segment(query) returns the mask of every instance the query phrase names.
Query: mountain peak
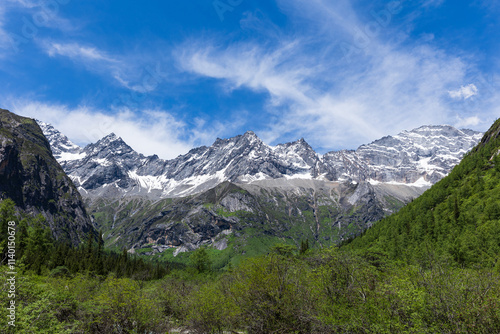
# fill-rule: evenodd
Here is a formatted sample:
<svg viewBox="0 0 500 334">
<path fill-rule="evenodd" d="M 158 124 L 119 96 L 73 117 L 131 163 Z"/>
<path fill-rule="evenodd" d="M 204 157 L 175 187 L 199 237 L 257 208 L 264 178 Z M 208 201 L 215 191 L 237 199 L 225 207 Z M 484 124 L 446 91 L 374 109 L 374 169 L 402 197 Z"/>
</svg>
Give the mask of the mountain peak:
<svg viewBox="0 0 500 334">
<path fill-rule="evenodd" d="M 227 145 L 231 143 L 235 143 L 241 141 L 242 139 L 245 143 L 248 142 L 248 144 L 261 143 L 262 143 L 262 140 L 252 131 L 248 131 L 241 135 L 240 135 L 225 139 L 217 138 L 213 145 L 211 146 L 215 147 L 219 147 Z"/>
<path fill-rule="evenodd" d="M 42 127 L 49 128 L 53 128 L 51 129 L 55 128 L 49 123 L 46 123 L 40 120 L 36 119 L 34 119 L 37 124 L 42 128 Z"/>
<path fill-rule="evenodd" d="M 262 140 L 252 131 L 248 131 L 241 137 L 245 139 L 249 142 L 249 144 L 259 143 L 258 144 L 262 143 Z"/>
<path fill-rule="evenodd" d="M 119 155 L 135 152 L 128 144 L 124 142 L 122 138 L 117 136 L 114 132 L 109 134 L 98 141 L 94 144 L 89 144 L 84 150 L 87 155 L 92 156 L 96 154 L 100 156 Z"/>
<path fill-rule="evenodd" d="M 122 140 L 121 138 L 117 136 L 114 132 L 113 132 L 109 134 L 101 139 L 101 140 L 110 141 Z"/>
<path fill-rule="evenodd" d="M 456 137 L 463 136 L 463 134 L 469 135 L 474 134 L 478 134 L 480 133 L 471 130 L 465 129 L 460 130 L 450 125 L 425 125 L 409 131 L 404 131 L 399 135 L 420 135 L 429 137 L 438 136 L 444 135 L 450 137 Z"/>
<path fill-rule="evenodd" d="M 128 148 L 129 146 L 123 139 L 112 132 L 95 143 L 95 145 L 100 146 L 106 146 L 113 145 L 114 147 L 119 146 L 123 146 Z"/>
<path fill-rule="evenodd" d="M 303 137 L 298 140 L 294 142 L 294 144 L 298 144 L 302 146 L 310 147 L 312 150 L 312 148 L 306 140 Z"/>
<path fill-rule="evenodd" d="M 53 126 L 52 124 L 43 122 L 39 120 L 35 120 L 48 140 L 53 154 L 56 159 L 71 160 L 78 158 L 83 148 L 75 144 Z"/>
<path fill-rule="evenodd" d="M 495 140 L 500 137 L 500 118 L 498 118 L 491 127 L 484 135 L 479 145 L 473 149 L 473 151 L 477 151 L 488 144 L 490 142 Z"/>
</svg>

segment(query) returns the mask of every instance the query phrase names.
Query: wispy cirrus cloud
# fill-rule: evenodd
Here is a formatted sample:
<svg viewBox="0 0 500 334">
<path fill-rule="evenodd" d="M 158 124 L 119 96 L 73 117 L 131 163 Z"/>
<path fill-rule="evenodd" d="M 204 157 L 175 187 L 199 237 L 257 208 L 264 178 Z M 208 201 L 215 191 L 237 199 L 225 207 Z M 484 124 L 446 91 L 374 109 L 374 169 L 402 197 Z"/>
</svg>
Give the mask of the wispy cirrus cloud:
<svg viewBox="0 0 500 334">
<path fill-rule="evenodd" d="M 62 8 L 67 5 L 69 1 L 56 0 L 50 1 L 18 0 L 3 0 L 0 4 L 0 44 L 2 52 L 0 56 L 6 56 L 15 57 L 17 53 L 23 49 L 32 42 L 36 42 L 40 39 L 47 33 L 66 35 L 74 33 L 82 29 L 84 25 L 82 21 L 74 18 L 70 19 L 61 16 Z"/>
<path fill-rule="evenodd" d="M 66 43 L 49 40 L 44 40 L 40 44 L 45 53 L 51 57 L 63 57 L 69 59 L 78 66 L 82 66 L 87 70 L 91 72 L 96 73 L 106 78 L 112 78 L 121 86 L 135 92 L 144 93 L 154 90 L 157 86 L 157 84 L 148 84 L 144 82 L 149 78 L 154 77 L 155 83 L 166 80 L 169 75 L 166 71 L 160 64 L 159 59 L 153 62 L 154 56 L 150 55 L 144 56 L 140 54 L 114 54 L 103 50 L 91 44 L 83 44 L 74 42 Z M 163 61 L 163 64 L 167 62 Z"/>
<path fill-rule="evenodd" d="M 74 43 L 65 44 L 53 42 L 48 42 L 46 46 L 46 51 L 49 56 L 53 57 L 56 55 L 65 56 L 72 59 L 77 60 L 84 62 L 90 62 L 101 61 L 109 63 L 117 63 L 118 61 L 112 58 L 96 48 L 91 46 L 85 46 Z"/>
<path fill-rule="evenodd" d="M 4 0 L 4 2 L 9 4 L 11 5 L 15 5 L 20 6 L 26 8 L 33 8 L 37 7 L 41 5 L 41 3 L 40 1 L 28 0 Z"/>
<path fill-rule="evenodd" d="M 5 49 L 10 42 L 10 38 L 8 35 L 8 33 L 5 28 L 5 24 L 6 18 L 5 20 L 6 13 L 6 9 L 4 5 L 0 4 L 0 49 Z M 0 56 L 1 58 L 4 54 L 5 53 L 1 52 Z"/>
<path fill-rule="evenodd" d="M 61 16 L 60 13 L 62 7 L 71 2 L 68 0 L 38 1 L 30 0 L 4 0 L 5 5 L 12 9 L 24 9 L 27 14 L 32 14 L 26 19 L 37 27 L 44 27 L 58 30 L 64 32 L 73 32 L 82 28 L 82 23 L 78 20 L 74 19 L 70 20 Z"/>
<path fill-rule="evenodd" d="M 194 74 L 214 78 L 233 89 L 247 89 L 257 92 L 267 92 L 269 96 L 266 112 L 277 117 L 261 132 L 268 142 L 282 141 L 286 134 L 305 137 L 316 147 L 353 147 L 389 133 L 426 124 L 455 123 L 457 114 L 446 100 L 449 90 L 465 80 L 472 67 L 459 57 L 426 44 L 407 45 L 383 38 L 383 29 L 391 29 L 380 25 L 378 34 L 370 36 L 364 32 L 365 43 L 361 50 L 356 40 L 370 24 L 359 19 L 355 9 L 346 0 L 334 3 L 320 0 L 307 3 L 292 0 L 282 3 L 288 13 L 308 19 L 316 18 L 312 25 L 323 27 L 321 35 L 316 35 L 313 41 L 299 34 L 291 38 L 266 44 L 250 41 L 221 48 L 217 42 L 198 41 L 181 47 L 177 59 L 183 69 Z M 360 52 L 353 53 L 351 61 L 347 61 L 340 47 L 344 43 L 356 48 Z M 471 85 L 456 94 L 468 99 L 475 93 Z"/>
<path fill-rule="evenodd" d="M 423 0 L 422 3 L 423 7 L 436 7 L 441 6 L 444 2 L 446 0 Z"/>
<path fill-rule="evenodd" d="M 395 128 L 403 129 L 429 122 L 441 123 L 446 120 L 449 111 L 441 100 L 448 86 L 464 77 L 465 65 L 460 60 L 424 46 L 419 46 L 406 50 L 374 40 L 370 41 L 373 45 L 367 53 L 356 57 L 363 60 L 363 65 L 344 63 L 338 51 L 325 50 L 325 42 L 331 38 L 331 32 L 327 32 L 316 46 L 317 50 L 312 51 L 309 44 L 299 37 L 293 40 L 279 43 L 278 47 L 266 48 L 254 43 L 249 43 L 220 48 L 202 43 L 193 44 L 184 48 L 179 60 L 185 70 L 201 75 L 219 79 L 233 87 L 267 92 L 269 96 L 268 112 L 275 114 L 277 109 L 282 113 L 262 132 L 269 142 L 280 141 L 286 133 L 304 136 L 316 146 L 327 147 L 334 145 L 352 147 L 376 138 Z M 322 1 L 316 1 L 306 10 L 321 12 L 326 24 L 340 17 L 346 18 L 354 15 L 354 10 L 343 1 L 343 6 L 332 6 Z M 340 21 L 337 28 L 343 36 L 349 36 L 358 19 Z M 303 5 L 297 1 L 297 11 L 304 15 Z"/>
<path fill-rule="evenodd" d="M 99 38 L 100 44 L 90 38 L 85 29 L 84 19 L 69 19 L 63 16 L 63 7 L 68 6 L 73 2 L 58 0 L 49 1 L 27 0 L 4 0 L 0 4 L 0 55 L 13 61 L 17 53 L 29 44 L 33 43 L 44 54 L 59 61 L 70 60 L 75 66 L 86 70 L 97 75 L 109 84 L 130 90 L 131 94 L 151 92 L 157 88 L 161 82 L 166 80 L 167 76 L 165 67 L 158 65 L 160 61 L 164 64 L 169 63 L 160 57 L 159 51 L 151 50 L 140 52 L 133 50 L 123 52 L 109 48 L 109 43 L 105 39 Z M 11 23 L 8 30 L 5 23 L 7 18 L 14 15 L 15 19 Z M 48 38 L 46 33 L 57 29 L 57 33 Z"/>
<path fill-rule="evenodd" d="M 244 43 L 221 50 L 207 44 L 183 49 L 182 54 L 178 54 L 182 67 L 187 70 L 204 76 L 226 80 L 231 89 L 247 87 L 256 91 L 267 91 L 271 95 L 273 104 L 278 104 L 286 100 L 301 101 L 305 102 L 309 99 L 304 92 L 307 88 L 303 81 L 314 72 L 313 68 L 292 66 L 291 59 L 298 50 L 299 46 L 295 41 L 288 43 L 283 43 L 276 49 L 265 51 L 257 45 Z"/>
</svg>

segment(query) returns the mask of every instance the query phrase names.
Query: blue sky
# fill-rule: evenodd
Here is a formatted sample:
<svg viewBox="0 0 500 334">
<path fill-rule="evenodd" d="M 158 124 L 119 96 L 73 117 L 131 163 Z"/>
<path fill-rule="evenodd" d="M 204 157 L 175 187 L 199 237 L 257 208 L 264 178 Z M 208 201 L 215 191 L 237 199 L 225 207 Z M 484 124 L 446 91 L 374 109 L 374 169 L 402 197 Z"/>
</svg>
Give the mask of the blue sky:
<svg viewBox="0 0 500 334">
<path fill-rule="evenodd" d="M 456 1 L 436 0 L 404 1 L 248 0 L 164 1 L 24 0 L 1 0 L 0 12 L 0 107 L 51 123 L 81 146 L 114 132 L 139 152 L 169 158 L 185 153 L 192 147 L 212 144 L 217 137 L 229 137 L 252 130 L 270 145 L 304 138 L 319 152 L 346 148 L 352 149 L 383 136 L 427 124 L 445 124 L 485 131 L 500 114 L 500 19 L 500 5 L 494 0 Z"/>
</svg>

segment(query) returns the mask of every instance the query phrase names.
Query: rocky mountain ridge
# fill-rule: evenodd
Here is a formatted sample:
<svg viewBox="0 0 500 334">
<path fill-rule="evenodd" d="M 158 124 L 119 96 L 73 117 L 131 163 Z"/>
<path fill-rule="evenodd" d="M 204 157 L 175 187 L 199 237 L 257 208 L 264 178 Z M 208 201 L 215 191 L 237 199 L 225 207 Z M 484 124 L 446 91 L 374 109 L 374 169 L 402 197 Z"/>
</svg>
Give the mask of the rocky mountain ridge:
<svg viewBox="0 0 500 334">
<path fill-rule="evenodd" d="M 80 148 L 48 124 L 40 122 L 60 164 L 75 183 L 84 196 L 92 197 L 111 196 L 144 196 L 157 199 L 181 197 L 203 192 L 225 181 L 243 184 L 281 178 L 297 178 L 356 183 L 365 182 L 376 184 L 381 182 L 419 186 L 429 186 L 444 177 L 481 138 L 483 134 L 470 130 L 459 130 L 449 126 L 425 126 L 393 136 L 385 137 L 351 151 L 346 150 L 327 153 L 321 157 L 303 138 L 295 142 L 270 146 L 261 141 L 253 132 L 227 139 L 217 139 L 212 146 L 194 148 L 186 154 L 171 160 L 163 160 L 156 156 L 146 157 L 136 152 L 115 134 L 111 134 L 93 144 Z"/>
<path fill-rule="evenodd" d="M 89 233 L 97 236 L 86 210 L 81 195 L 53 156 L 51 150 L 51 146 L 34 120 L 16 115 L 6 110 L 0 109 L 0 198 L 13 200 L 18 210 L 30 216 L 42 214 L 56 239 L 77 245 L 84 240 Z"/>
<path fill-rule="evenodd" d="M 252 132 L 227 139 L 217 139 L 212 146 L 194 148 L 186 154 L 171 160 L 163 160 L 156 156 L 146 157 L 136 152 L 114 133 L 81 149 L 49 125 L 40 123 L 56 151 L 61 165 L 79 188 L 97 225 L 103 231 L 107 246 L 150 254 L 165 251 L 175 254 L 195 249 L 202 245 L 211 245 L 220 250 L 229 247 L 243 255 L 258 243 L 260 250 L 266 249 L 265 243 L 287 239 L 299 244 L 301 240 L 309 239 L 314 247 L 330 245 L 360 233 L 374 222 L 399 209 L 414 198 L 418 197 L 432 184 L 447 174 L 466 152 L 480 140 L 482 134 L 468 130 L 460 130 L 447 126 L 426 126 L 394 136 L 388 136 L 354 150 L 317 154 L 304 139 L 275 146 L 266 145 Z"/>
</svg>

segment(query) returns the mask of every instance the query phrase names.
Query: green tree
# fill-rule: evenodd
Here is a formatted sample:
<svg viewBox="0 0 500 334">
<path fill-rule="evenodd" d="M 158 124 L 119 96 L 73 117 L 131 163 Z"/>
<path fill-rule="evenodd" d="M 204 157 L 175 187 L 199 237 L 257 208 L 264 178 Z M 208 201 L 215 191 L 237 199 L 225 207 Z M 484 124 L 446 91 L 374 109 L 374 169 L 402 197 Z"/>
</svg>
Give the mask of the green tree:
<svg viewBox="0 0 500 334">
<path fill-rule="evenodd" d="M 211 267 L 211 263 L 208 252 L 207 251 L 204 247 L 201 247 L 197 249 L 190 255 L 190 260 L 199 273 L 208 271 Z"/>
<path fill-rule="evenodd" d="M 305 243 L 302 239 L 301 244 L 299 251 L 299 254 L 302 255 L 306 253 L 309 248 L 309 239 L 306 239 Z"/>
<path fill-rule="evenodd" d="M 50 228 L 43 228 L 46 219 L 41 215 L 39 215 L 34 218 L 28 231 L 28 239 L 26 245 L 26 249 L 21 260 L 23 264 L 25 264 L 27 269 L 31 270 L 40 275 L 42 270 L 47 265 L 47 261 L 50 257 L 53 246 L 53 243 L 51 235 Z"/>
<path fill-rule="evenodd" d="M 23 256 L 26 249 L 29 238 L 27 222 L 26 219 L 24 219 L 20 221 L 17 234 L 16 237 L 16 255 L 18 259 L 22 259 Z"/>
<path fill-rule="evenodd" d="M 103 258 L 104 246 L 104 241 L 102 237 L 102 231 L 99 231 L 98 242 L 96 254 L 96 261 L 95 265 L 96 273 L 100 275 L 104 275 L 104 262 Z"/>
<path fill-rule="evenodd" d="M 272 252 L 282 256 L 291 256 L 296 249 L 296 247 L 291 245 L 281 243 L 277 243 L 279 244 L 274 245 L 271 249 Z"/>
<path fill-rule="evenodd" d="M 498 172 L 500 172 L 500 150 L 495 156 L 493 160 L 494 161 L 495 169 Z"/>
<path fill-rule="evenodd" d="M 457 197 L 455 197 L 454 200 L 454 211 L 453 209 L 454 219 L 456 223 L 457 223 L 460 216 L 459 202 Z"/>
</svg>

